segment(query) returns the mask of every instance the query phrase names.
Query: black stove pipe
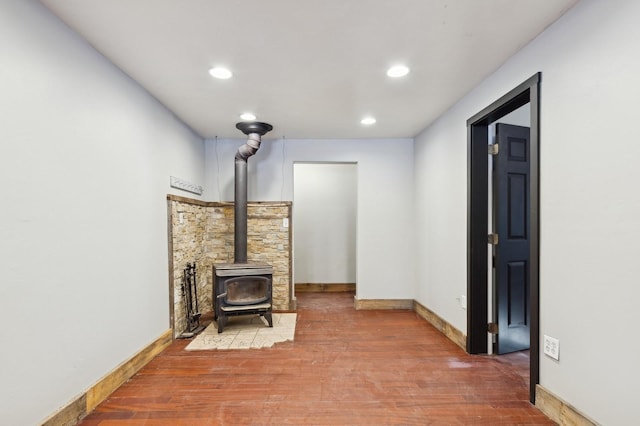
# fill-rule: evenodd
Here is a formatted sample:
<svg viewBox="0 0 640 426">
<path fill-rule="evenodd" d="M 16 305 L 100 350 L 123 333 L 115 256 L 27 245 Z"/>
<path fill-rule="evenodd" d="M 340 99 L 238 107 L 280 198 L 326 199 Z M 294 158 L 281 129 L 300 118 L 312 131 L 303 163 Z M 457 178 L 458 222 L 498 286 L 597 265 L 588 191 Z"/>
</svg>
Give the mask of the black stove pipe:
<svg viewBox="0 0 640 426">
<path fill-rule="evenodd" d="M 241 122 L 236 124 L 236 127 L 248 136 L 247 142 L 243 145 L 239 147 L 235 157 L 235 193 L 234 216 L 234 263 L 247 263 L 247 162 L 248 158 L 255 154 L 260 146 L 261 140 L 261 136 L 272 130 L 273 127 L 270 124 L 258 122 Z"/>
</svg>

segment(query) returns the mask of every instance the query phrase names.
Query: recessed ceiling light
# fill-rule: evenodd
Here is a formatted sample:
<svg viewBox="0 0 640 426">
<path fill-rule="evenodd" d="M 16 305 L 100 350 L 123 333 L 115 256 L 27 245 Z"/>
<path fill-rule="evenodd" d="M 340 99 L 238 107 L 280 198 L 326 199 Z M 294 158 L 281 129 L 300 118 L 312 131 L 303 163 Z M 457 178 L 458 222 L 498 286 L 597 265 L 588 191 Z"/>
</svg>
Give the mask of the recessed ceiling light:
<svg viewBox="0 0 640 426">
<path fill-rule="evenodd" d="M 361 124 L 366 125 L 371 125 L 375 123 L 376 123 L 376 119 L 372 117 L 366 117 L 361 120 Z"/>
<path fill-rule="evenodd" d="M 232 73 L 229 69 L 222 67 L 214 67 L 209 70 L 210 75 L 216 78 L 221 79 L 227 79 L 231 78 L 233 74 Z"/>
<path fill-rule="evenodd" d="M 395 65 L 397 66 L 393 66 L 387 70 L 387 76 L 394 78 L 406 76 L 409 72 L 409 68 L 407 66 L 401 65 Z"/>
<path fill-rule="evenodd" d="M 247 112 L 240 115 L 241 120 L 250 121 L 256 120 L 256 116 L 254 114 L 250 113 Z"/>
</svg>

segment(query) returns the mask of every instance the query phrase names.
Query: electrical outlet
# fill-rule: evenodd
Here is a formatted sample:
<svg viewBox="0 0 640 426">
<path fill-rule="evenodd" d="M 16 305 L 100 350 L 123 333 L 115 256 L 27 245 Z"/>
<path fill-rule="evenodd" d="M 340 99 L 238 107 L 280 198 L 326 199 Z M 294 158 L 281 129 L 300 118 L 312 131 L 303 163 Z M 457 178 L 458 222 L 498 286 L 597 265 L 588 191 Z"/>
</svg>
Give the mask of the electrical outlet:
<svg viewBox="0 0 640 426">
<path fill-rule="evenodd" d="M 289 219 L 287 218 L 283 218 L 283 226 L 284 228 L 288 228 L 289 226 Z"/>
<path fill-rule="evenodd" d="M 544 335 L 543 338 L 543 350 L 544 354 L 556 360 L 559 360 L 559 340 L 550 336 Z"/>
<path fill-rule="evenodd" d="M 459 304 L 462 309 L 466 310 L 467 308 L 466 296 L 464 295 L 462 295 L 458 297 L 455 297 Z"/>
</svg>

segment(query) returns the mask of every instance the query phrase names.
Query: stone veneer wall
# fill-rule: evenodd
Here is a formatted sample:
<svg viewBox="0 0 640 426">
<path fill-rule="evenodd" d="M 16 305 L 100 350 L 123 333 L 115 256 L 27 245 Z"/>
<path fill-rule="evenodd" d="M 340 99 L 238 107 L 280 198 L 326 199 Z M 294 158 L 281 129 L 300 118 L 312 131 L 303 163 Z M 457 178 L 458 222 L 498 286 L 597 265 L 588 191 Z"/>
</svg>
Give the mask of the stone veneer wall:
<svg viewBox="0 0 640 426">
<path fill-rule="evenodd" d="M 184 299 L 182 293 L 182 274 L 187 262 L 196 262 L 197 268 L 198 297 L 199 309 L 202 314 L 212 311 L 212 288 L 213 284 L 212 267 L 214 263 L 232 263 L 234 259 L 234 204 L 226 202 L 208 202 L 170 195 L 166 197 L 169 203 L 170 225 L 169 234 L 172 307 L 172 316 L 171 320 L 175 336 L 180 335 L 186 328 Z M 273 306 L 275 310 L 289 310 L 294 308 L 291 295 L 292 291 L 292 241 L 291 226 L 283 227 L 283 220 L 287 219 L 291 225 L 291 202 L 248 202 L 248 261 L 268 263 L 274 267 L 273 282 Z"/>
<path fill-rule="evenodd" d="M 196 276 L 198 291 L 198 301 L 200 310 L 207 305 L 207 296 L 209 305 L 211 305 L 211 295 L 206 293 L 206 257 L 204 249 L 205 245 L 203 240 L 206 234 L 206 206 L 199 204 L 174 200 L 169 202 L 170 226 L 170 251 L 169 256 L 171 276 L 170 288 L 172 305 L 171 322 L 175 337 L 184 332 L 187 326 L 183 290 L 183 271 L 187 263 L 196 263 Z"/>
</svg>

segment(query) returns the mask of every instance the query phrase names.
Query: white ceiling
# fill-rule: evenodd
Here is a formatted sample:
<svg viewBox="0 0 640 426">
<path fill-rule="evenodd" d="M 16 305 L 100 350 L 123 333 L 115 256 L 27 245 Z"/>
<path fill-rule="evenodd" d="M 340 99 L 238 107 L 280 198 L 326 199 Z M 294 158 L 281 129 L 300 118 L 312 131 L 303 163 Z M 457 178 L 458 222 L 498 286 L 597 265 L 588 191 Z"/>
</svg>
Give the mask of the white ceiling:
<svg viewBox="0 0 640 426">
<path fill-rule="evenodd" d="M 579 0 L 182 0 L 40 0 L 54 13 L 203 137 L 244 137 L 235 127 L 241 113 L 250 111 L 275 127 L 267 137 L 306 138 L 368 138 L 413 137 Z M 412 70 L 406 77 L 392 80 L 385 75 L 386 69 L 397 62 L 407 64 Z M 235 75 L 230 80 L 216 80 L 207 73 L 210 67 L 220 65 L 230 68 Z M 367 127 L 359 123 L 366 114 L 374 116 L 378 123 Z"/>
</svg>

